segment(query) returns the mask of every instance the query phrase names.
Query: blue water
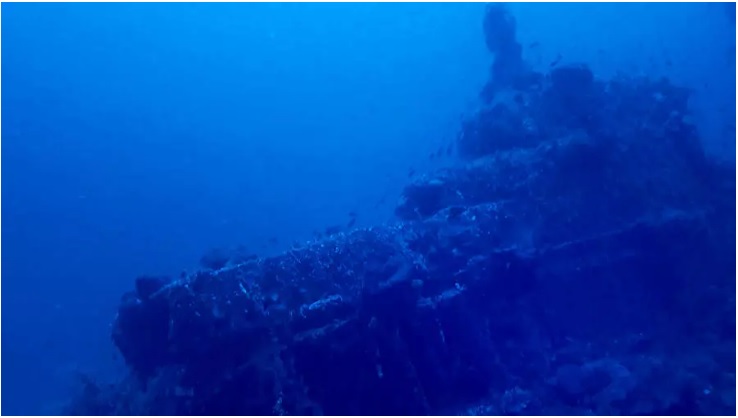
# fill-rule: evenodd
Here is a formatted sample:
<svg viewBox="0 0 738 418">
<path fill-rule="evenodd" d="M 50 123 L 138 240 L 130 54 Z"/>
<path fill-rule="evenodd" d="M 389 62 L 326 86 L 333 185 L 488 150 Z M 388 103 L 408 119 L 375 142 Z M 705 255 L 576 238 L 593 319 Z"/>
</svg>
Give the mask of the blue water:
<svg viewBox="0 0 738 418">
<path fill-rule="evenodd" d="M 212 248 L 242 245 L 261 256 L 277 253 L 327 227 L 348 222 L 353 211 L 359 227 L 393 221 L 393 211 L 410 169 L 424 172 L 452 162 L 450 158 L 428 160 L 428 155 L 455 137 L 461 117 L 473 110 L 491 62 L 481 31 L 484 4 L 2 4 L 2 242 L 3 414 L 54 413 L 69 399 L 76 374 L 88 373 L 105 378 L 122 374 L 123 367 L 110 340 L 110 327 L 120 298 L 138 274 L 173 274 L 196 268 L 201 255 Z M 735 10 L 720 4 L 511 4 L 526 59 L 543 69 L 553 62 L 587 62 L 599 77 L 623 73 L 670 77 L 674 83 L 694 88 L 694 116 L 708 151 L 730 161 L 735 159 Z"/>
</svg>

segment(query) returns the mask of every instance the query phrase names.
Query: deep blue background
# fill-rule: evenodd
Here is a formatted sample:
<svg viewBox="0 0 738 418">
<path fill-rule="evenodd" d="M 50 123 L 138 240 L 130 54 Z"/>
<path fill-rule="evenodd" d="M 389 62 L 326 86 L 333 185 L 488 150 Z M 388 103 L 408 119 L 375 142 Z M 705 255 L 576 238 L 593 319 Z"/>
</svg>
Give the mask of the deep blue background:
<svg viewBox="0 0 738 418">
<path fill-rule="evenodd" d="M 310 236 L 313 230 L 348 221 L 348 212 L 358 211 L 360 226 L 388 221 L 411 166 L 421 172 L 451 161 L 428 161 L 428 154 L 453 139 L 460 116 L 472 110 L 490 64 L 481 33 L 483 4 L 2 4 L 2 331 L 2 398 L 5 414 L 52 413 L 67 399 L 74 373 L 88 372 L 105 377 L 121 371 L 108 335 L 118 299 L 139 273 L 172 274 L 195 267 L 201 254 L 212 247 L 242 244 L 258 253 L 274 253 Z M 526 57 L 542 69 L 561 54 L 561 62 L 587 61 L 598 75 L 608 77 L 619 71 L 655 76 L 666 75 L 695 89 L 694 112 L 709 151 L 733 160 L 735 153 L 735 16 L 726 5 L 690 4 L 513 4 Z"/>
</svg>

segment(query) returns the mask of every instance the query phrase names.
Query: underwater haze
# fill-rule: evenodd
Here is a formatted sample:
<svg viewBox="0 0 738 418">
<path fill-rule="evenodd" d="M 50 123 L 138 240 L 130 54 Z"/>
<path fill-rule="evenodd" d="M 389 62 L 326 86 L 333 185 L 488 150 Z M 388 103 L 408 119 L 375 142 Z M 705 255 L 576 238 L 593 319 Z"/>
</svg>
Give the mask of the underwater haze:
<svg viewBox="0 0 738 418">
<path fill-rule="evenodd" d="M 224 3 L 12 4 L 2 4 L 2 361 L 2 413 L 7 414 L 46 414 L 59 412 L 74 394 L 80 374 L 111 381 L 127 372 L 110 336 L 121 298 L 140 274 L 175 276 L 200 269 L 201 257 L 217 249 L 246 251 L 259 257 L 274 256 L 333 232 L 398 222 L 394 211 L 411 174 L 460 164 L 455 154 L 445 152 L 456 140 L 464 119 L 475 112 L 493 60 L 482 33 L 485 3 L 353 3 L 339 4 Z M 725 4 L 513 4 L 507 7 L 516 20 L 524 57 L 538 71 L 577 62 L 587 62 L 596 77 L 611 77 L 618 73 L 668 79 L 694 91 L 690 106 L 707 154 L 725 161 L 735 162 L 735 9 Z"/>
</svg>

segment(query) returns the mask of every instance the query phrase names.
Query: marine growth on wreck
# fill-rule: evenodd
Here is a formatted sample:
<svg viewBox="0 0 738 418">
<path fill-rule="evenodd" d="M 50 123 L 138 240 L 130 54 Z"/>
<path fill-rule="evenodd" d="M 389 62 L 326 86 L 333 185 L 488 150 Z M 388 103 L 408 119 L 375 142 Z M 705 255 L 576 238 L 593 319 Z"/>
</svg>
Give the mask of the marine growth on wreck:
<svg viewBox="0 0 738 418">
<path fill-rule="evenodd" d="M 231 263 L 212 253 L 207 260 L 214 267 L 177 278 L 140 277 L 121 301 L 111 337 L 128 365 L 128 376 L 114 383 L 89 382 L 67 411 L 78 414 L 229 415 L 276 414 L 385 415 L 424 414 L 504 415 L 593 414 L 682 415 L 735 413 L 735 169 L 706 157 L 697 129 L 689 123 L 689 91 L 663 79 L 637 77 L 597 78 L 585 63 L 536 72 L 523 60 L 514 18 L 501 5 L 491 5 L 480 27 L 494 61 L 477 111 L 461 123 L 455 144 L 460 162 L 452 167 L 416 175 L 406 186 L 396 209 L 397 222 L 335 233 L 273 257 L 250 257 Z"/>
</svg>

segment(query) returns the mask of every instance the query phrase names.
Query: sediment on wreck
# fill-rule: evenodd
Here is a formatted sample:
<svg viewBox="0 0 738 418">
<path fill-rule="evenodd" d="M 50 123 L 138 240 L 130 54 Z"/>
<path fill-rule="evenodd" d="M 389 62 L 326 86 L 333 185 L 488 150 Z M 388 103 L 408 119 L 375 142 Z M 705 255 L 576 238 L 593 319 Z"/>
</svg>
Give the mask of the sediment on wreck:
<svg viewBox="0 0 738 418">
<path fill-rule="evenodd" d="M 735 412 L 735 202 L 735 168 L 714 163 L 703 154 L 697 131 L 688 122 L 687 91 L 662 80 L 624 77 L 599 81 L 585 65 L 559 68 L 542 75 L 529 70 L 519 57 L 513 18 L 500 6 L 491 6 L 484 20 L 486 43 L 497 57 L 482 95 L 483 107 L 463 123 L 458 141 L 461 164 L 421 176 L 408 185 L 397 208 L 398 223 L 343 232 L 274 257 L 256 259 L 170 281 L 144 278 L 122 299 L 112 337 L 130 369 L 130 376 L 109 388 L 93 387 L 73 405 L 72 412 L 103 414 L 590 414 L 721 414 Z"/>
</svg>

